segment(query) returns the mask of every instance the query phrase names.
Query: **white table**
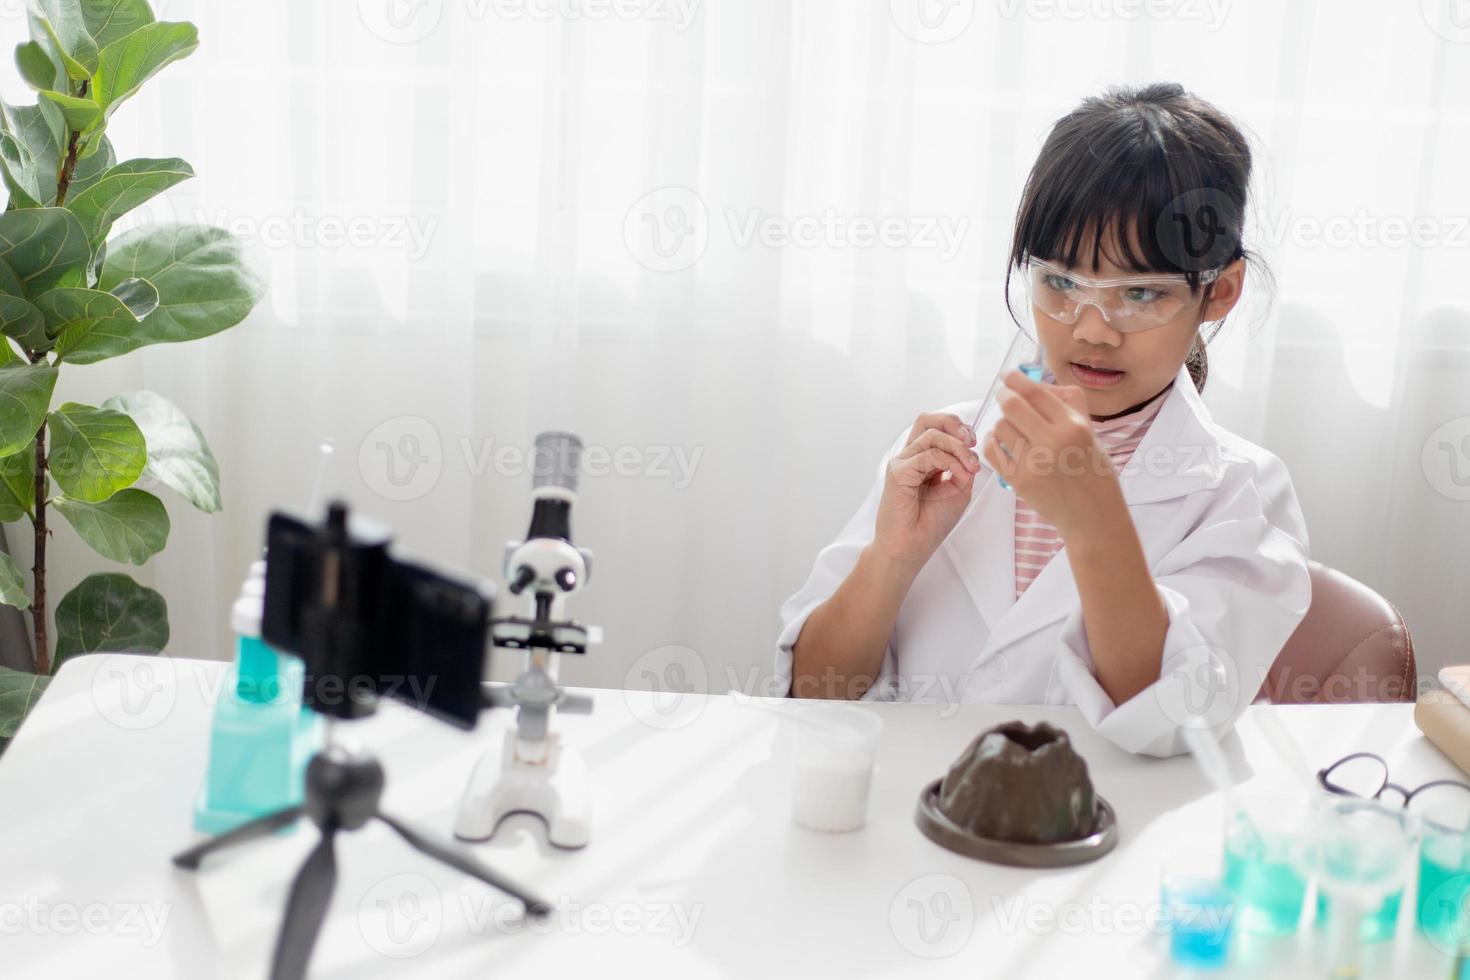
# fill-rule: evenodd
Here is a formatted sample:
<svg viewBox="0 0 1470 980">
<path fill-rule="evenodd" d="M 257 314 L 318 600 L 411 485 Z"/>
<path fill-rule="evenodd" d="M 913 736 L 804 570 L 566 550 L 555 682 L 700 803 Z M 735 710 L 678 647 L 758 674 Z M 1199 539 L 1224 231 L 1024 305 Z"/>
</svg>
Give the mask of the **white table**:
<svg viewBox="0 0 1470 980">
<path fill-rule="evenodd" d="M 592 844 L 574 853 L 547 848 L 533 817 L 511 816 L 491 843 L 461 846 L 559 903 L 549 927 L 525 927 L 501 895 L 420 855 L 378 824 L 338 838 L 338 888 L 313 959 L 313 977 L 584 977 L 1174 976 L 1157 923 L 1158 858 L 1172 846 L 1217 842 L 1222 810 L 1189 759 L 1132 758 L 1095 735 L 1070 707 L 871 705 L 886 721 L 867 828 L 830 836 L 798 828 L 789 819 L 789 766 L 782 723 L 722 697 L 593 690 L 595 713 L 558 719 L 567 739 L 581 745 L 593 773 L 596 809 Z M 197 874 L 176 870 L 169 856 L 196 840 L 190 809 L 205 769 L 210 706 L 218 697 L 223 664 L 98 654 L 66 663 L 0 763 L 0 972 L 6 977 L 264 977 L 290 878 L 317 836 L 313 825 L 212 857 Z M 1111 856 L 1073 869 L 1037 871 L 991 866 L 951 854 L 922 837 L 912 820 L 916 796 L 986 727 L 1013 718 L 1064 726 L 1119 816 L 1122 840 Z M 386 701 L 375 718 L 343 728 L 380 755 L 388 775 L 385 809 L 447 839 L 459 795 L 478 754 L 499 741 L 511 714 L 491 711 L 467 734 Z M 1251 717 L 1264 709 L 1278 714 L 1318 766 L 1358 748 L 1384 753 L 1402 784 L 1460 775 L 1413 727 L 1409 706 L 1253 707 L 1224 745 L 1239 773 L 1252 787 L 1291 786 Z M 1322 975 L 1322 932 L 1306 926 L 1296 938 L 1237 943 L 1233 975 L 1296 977 Z M 1408 895 L 1397 941 L 1368 948 L 1369 976 L 1448 977 L 1451 961 L 1414 931 Z"/>
</svg>

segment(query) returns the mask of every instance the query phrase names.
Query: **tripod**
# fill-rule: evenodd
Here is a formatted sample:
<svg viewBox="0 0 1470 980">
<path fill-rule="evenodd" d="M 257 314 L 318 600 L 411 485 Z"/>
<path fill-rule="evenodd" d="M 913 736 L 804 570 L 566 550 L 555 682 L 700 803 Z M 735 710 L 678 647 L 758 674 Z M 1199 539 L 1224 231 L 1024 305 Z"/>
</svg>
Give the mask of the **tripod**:
<svg viewBox="0 0 1470 980">
<path fill-rule="evenodd" d="M 305 774 L 305 803 L 257 818 L 174 856 L 175 866 L 196 871 L 204 857 L 216 851 L 270 834 L 308 815 L 321 831 L 320 841 L 304 861 L 293 882 L 273 956 L 271 980 L 299 980 L 303 977 L 336 883 L 335 836 L 339 830 L 355 831 L 374 818 L 383 821 L 412 847 L 521 901 L 528 915 L 539 918 L 550 912 L 550 906 L 471 858 L 426 837 L 381 811 L 379 806 L 385 780 L 382 765 L 372 756 L 354 756 L 339 746 L 330 745 L 311 759 Z"/>
</svg>

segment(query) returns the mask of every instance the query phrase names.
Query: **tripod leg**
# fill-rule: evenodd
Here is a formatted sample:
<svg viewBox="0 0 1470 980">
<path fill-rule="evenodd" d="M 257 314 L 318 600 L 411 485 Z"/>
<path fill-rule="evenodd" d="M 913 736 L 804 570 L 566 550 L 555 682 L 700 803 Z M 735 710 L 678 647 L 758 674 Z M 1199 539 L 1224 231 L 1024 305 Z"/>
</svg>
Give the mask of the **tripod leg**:
<svg viewBox="0 0 1470 980">
<path fill-rule="evenodd" d="M 480 880 L 522 902 L 528 915 L 539 917 L 550 913 L 551 906 L 472 858 L 424 836 L 380 811 L 375 815 L 387 824 L 414 848 L 470 876 Z"/>
<path fill-rule="evenodd" d="M 176 866 L 190 870 L 196 870 L 203 858 L 214 852 L 233 845 L 265 836 L 294 822 L 305 812 L 301 806 L 296 806 L 254 819 L 218 836 L 212 838 L 174 856 L 172 860 Z"/>
<path fill-rule="evenodd" d="M 329 905 L 336 881 L 334 846 L 335 828 L 323 829 L 321 840 L 302 865 L 293 883 L 278 936 L 270 976 L 272 980 L 301 980 L 305 975 L 310 956 Z"/>
</svg>

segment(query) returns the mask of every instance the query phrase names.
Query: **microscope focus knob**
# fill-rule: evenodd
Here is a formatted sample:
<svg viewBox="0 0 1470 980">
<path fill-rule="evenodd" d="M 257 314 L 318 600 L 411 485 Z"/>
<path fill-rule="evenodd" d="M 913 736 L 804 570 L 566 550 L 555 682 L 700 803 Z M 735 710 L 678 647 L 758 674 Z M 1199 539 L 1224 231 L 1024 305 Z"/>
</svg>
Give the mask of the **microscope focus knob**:
<svg viewBox="0 0 1470 980">
<path fill-rule="evenodd" d="M 523 564 L 519 567 L 515 580 L 508 586 L 510 593 L 518 595 L 528 586 L 536 580 L 536 573 L 530 565 Z"/>
<path fill-rule="evenodd" d="M 576 588 L 577 583 L 577 579 L 575 571 L 568 567 L 563 567 L 556 572 L 554 576 L 554 580 L 559 587 L 565 592 L 570 593 Z"/>
</svg>

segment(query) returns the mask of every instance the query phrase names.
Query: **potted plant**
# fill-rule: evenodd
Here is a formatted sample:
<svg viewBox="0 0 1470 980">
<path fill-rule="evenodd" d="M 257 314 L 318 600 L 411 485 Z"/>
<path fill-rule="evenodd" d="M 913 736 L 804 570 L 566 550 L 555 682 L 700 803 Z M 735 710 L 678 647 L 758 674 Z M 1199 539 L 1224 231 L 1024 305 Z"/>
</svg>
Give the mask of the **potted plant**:
<svg viewBox="0 0 1470 980">
<path fill-rule="evenodd" d="M 46 543 L 55 526 L 64 521 L 100 556 L 139 566 L 165 547 L 170 525 L 163 501 L 152 491 L 167 488 L 206 513 L 221 509 L 218 468 L 201 431 L 169 400 L 148 390 L 118 394 L 97 405 L 52 402 L 60 370 L 120 356 L 147 345 L 195 340 L 238 324 L 261 298 L 263 285 L 244 263 L 238 241 L 224 229 L 198 224 L 149 224 L 109 237 L 116 220 L 194 173 L 185 161 L 175 158 L 118 160 L 106 132 L 111 115 L 159 70 L 196 50 L 199 35 L 191 22 L 157 22 L 147 0 L 31 0 L 28 39 L 14 53 L 22 78 L 37 92 L 35 105 L 0 105 L 0 174 L 9 196 L 0 227 L 0 521 L 29 520 L 35 532 L 31 592 L 12 557 L 0 552 L 0 602 L 31 611 L 34 639 L 34 673 L 0 668 L 0 746 L 12 735 L 58 665 L 72 655 L 98 650 L 158 653 L 169 639 L 165 598 L 123 574 L 104 572 L 88 576 L 57 602 L 54 656 L 47 626 Z"/>
</svg>

